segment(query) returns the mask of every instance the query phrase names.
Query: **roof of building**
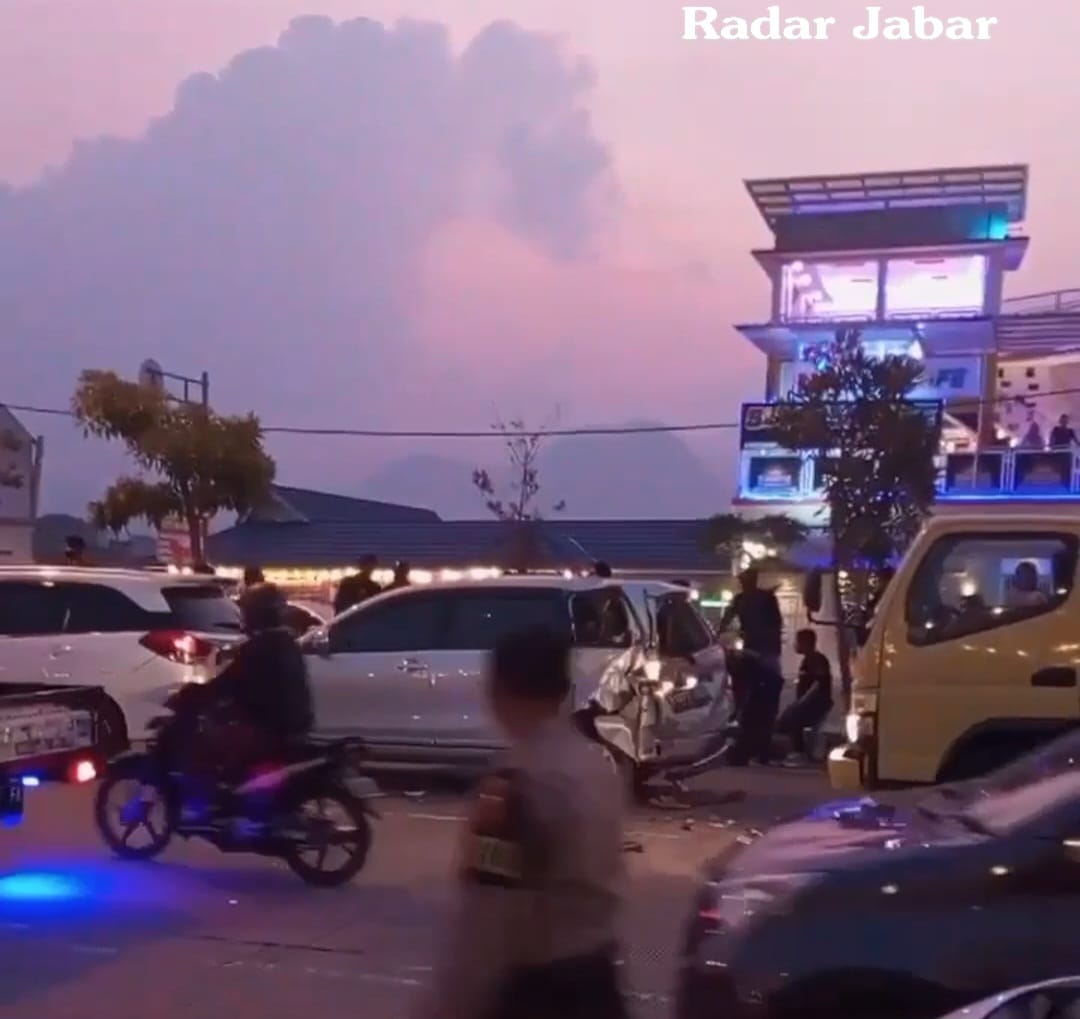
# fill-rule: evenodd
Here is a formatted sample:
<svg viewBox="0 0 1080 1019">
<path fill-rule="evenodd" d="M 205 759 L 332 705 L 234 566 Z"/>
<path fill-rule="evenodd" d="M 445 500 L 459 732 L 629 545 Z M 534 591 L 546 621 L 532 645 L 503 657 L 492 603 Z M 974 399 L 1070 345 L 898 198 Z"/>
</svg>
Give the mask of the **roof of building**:
<svg viewBox="0 0 1080 1019">
<path fill-rule="evenodd" d="M 244 522 L 259 523 L 317 523 L 341 521 L 418 522 L 440 521 L 438 514 L 428 509 L 280 485 L 273 485 L 269 502 L 250 511 L 244 518 Z"/>
<path fill-rule="evenodd" d="M 1010 223 L 1022 222 L 1026 210 L 1028 167 L 1022 164 L 978 167 L 964 167 L 808 177 L 747 180 L 745 184 L 759 212 L 773 230 L 784 217 L 796 215 L 844 213 L 963 205 L 1004 206 Z"/>
<path fill-rule="evenodd" d="M 447 521 L 438 520 L 393 522 L 358 519 L 307 523 L 246 522 L 211 536 L 207 547 L 210 560 L 219 565 L 294 568 L 343 567 L 366 554 L 376 555 L 384 563 L 402 559 L 419 568 L 450 568 L 472 566 L 498 566 L 513 555 L 513 535 L 506 523 L 494 520 Z M 577 568 L 601 559 L 618 570 L 670 571 L 674 574 L 723 569 L 725 561 L 701 547 L 701 521 L 685 520 L 545 521 L 535 528 L 530 558 L 534 568 Z"/>
</svg>

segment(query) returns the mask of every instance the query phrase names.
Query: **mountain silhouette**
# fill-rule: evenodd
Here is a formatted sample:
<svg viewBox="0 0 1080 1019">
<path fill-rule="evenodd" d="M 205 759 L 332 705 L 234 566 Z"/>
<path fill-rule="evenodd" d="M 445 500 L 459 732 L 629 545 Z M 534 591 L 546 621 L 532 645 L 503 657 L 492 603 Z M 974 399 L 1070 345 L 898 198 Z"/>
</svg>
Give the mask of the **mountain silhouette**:
<svg viewBox="0 0 1080 1019">
<path fill-rule="evenodd" d="M 684 440 L 671 433 L 640 433 L 623 435 L 573 436 L 551 439 L 539 457 L 538 473 L 541 489 L 536 505 L 541 514 L 549 517 L 626 519 L 643 518 L 697 519 L 722 510 L 730 496 L 731 482 L 710 472 Z M 487 468 L 501 498 L 512 497 L 508 481 L 510 473 L 502 452 L 493 448 L 481 464 L 433 454 L 417 454 L 392 461 L 363 481 L 358 494 L 370 498 L 432 508 L 446 519 L 484 518 L 488 513 L 470 478 L 476 465 Z M 551 513 L 552 505 L 564 499 L 567 506 L 562 514 Z M 627 427 L 649 427 L 652 422 L 630 422 Z"/>
</svg>

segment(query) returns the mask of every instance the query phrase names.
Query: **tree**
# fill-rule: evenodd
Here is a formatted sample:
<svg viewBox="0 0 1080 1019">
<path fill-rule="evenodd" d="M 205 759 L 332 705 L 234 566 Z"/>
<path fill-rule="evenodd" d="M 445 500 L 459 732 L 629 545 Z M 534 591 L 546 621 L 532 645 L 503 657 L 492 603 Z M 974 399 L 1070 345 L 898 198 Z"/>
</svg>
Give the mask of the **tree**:
<svg viewBox="0 0 1080 1019">
<path fill-rule="evenodd" d="M 737 569 L 744 544 L 753 543 L 779 550 L 786 550 L 807 539 L 810 530 L 798 521 L 783 514 L 771 514 L 755 519 L 748 519 L 730 513 L 715 515 L 705 522 L 702 534 L 702 545 L 710 552 L 719 552 L 730 558 L 733 569 Z"/>
<path fill-rule="evenodd" d="M 144 474 L 121 477 L 89 509 L 92 522 L 117 534 L 138 518 L 160 528 L 168 517 L 179 518 L 187 526 L 194 562 L 204 559 L 203 537 L 206 523 L 219 511 L 244 512 L 266 496 L 275 473 L 274 462 L 263 448 L 261 426 L 255 415 L 222 416 L 203 406 L 170 399 L 161 389 L 127 381 L 110 372 L 89 369 L 81 374 L 71 407 L 85 434 L 121 442 Z"/>
<path fill-rule="evenodd" d="M 940 440 L 941 416 L 909 398 L 924 372 L 920 360 L 896 354 L 877 359 L 865 352 L 858 329 L 842 329 L 816 355 L 818 371 L 800 379 L 797 389 L 774 408 L 773 429 L 779 443 L 789 449 L 812 452 L 822 476 L 836 564 L 845 567 L 861 563 L 879 569 L 908 545 L 934 501 L 936 476 L 934 461 Z"/>
<path fill-rule="evenodd" d="M 472 472 L 472 483 L 483 499 L 485 506 L 497 519 L 506 523 L 510 529 L 512 547 L 511 556 L 514 568 L 524 572 L 535 562 L 537 556 L 538 524 L 544 518 L 538 504 L 541 491 L 538 469 L 538 458 L 548 430 L 546 426 L 531 431 L 520 418 L 507 422 L 498 420 L 490 427 L 502 436 L 510 467 L 509 491 L 501 497 L 488 469 L 478 468 Z M 550 512 L 565 511 L 565 500 L 559 500 L 551 505 Z"/>
</svg>

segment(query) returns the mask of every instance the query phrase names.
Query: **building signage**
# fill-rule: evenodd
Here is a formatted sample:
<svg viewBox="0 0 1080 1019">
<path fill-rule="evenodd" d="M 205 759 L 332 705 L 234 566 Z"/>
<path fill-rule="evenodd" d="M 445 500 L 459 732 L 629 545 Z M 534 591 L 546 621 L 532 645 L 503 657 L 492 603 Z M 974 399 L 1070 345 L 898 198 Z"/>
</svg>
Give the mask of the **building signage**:
<svg viewBox="0 0 1080 1019">
<path fill-rule="evenodd" d="M 190 535 L 189 530 L 185 522 L 174 517 L 170 517 L 165 520 L 158 532 L 156 555 L 159 562 L 177 566 L 191 565 L 192 556 Z"/>
<path fill-rule="evenodd" d="M 924 362 L 924 373 L 919 383 L 912 391 L 909 398 L 916 401 L 933 400 L 955 401 L 959 400 L 978 399 L 982 398 L 982 368 L 979 356 L 969 357 L 929 357 Z M 781 397 L 797 390 L 801 379 L 813 376 L 816 372 L 814 364 L 806 362 L 786 362 L 781 365 L 779 388 Z"/>
<path fill-rule="evenodd" d="M 743 404 L 740 433 L 740 447 L 783 448 L 775 421 L 777 409 L 782 404 Z M 941 402 L 929 400 L 914 400 L 910 403 L 917 411 L 924 414 L 934 422 L 939 429 L 941 425 L 942 407 Z M 830 410 L 838 415 L 850 413 L 851 404 L 845 403 L 835 403 Z"/>
</svg>

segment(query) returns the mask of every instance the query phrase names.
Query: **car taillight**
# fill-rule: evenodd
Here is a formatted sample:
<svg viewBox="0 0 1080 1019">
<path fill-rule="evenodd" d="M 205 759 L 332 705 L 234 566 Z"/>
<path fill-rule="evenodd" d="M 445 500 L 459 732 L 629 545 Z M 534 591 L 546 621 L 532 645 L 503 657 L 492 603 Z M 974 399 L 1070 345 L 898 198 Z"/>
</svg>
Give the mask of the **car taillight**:
<svg viewBox="0 0 1080 1019">
<path fill-rule="evenodd" d="M 198 663 L 210 657 L 216 649 L 214 645 L 196 635 L 181 631 L 151 631 L 140 640 L 140 644 L 155 654 L 181 664 L 189 665 Z"/>
</svg>

